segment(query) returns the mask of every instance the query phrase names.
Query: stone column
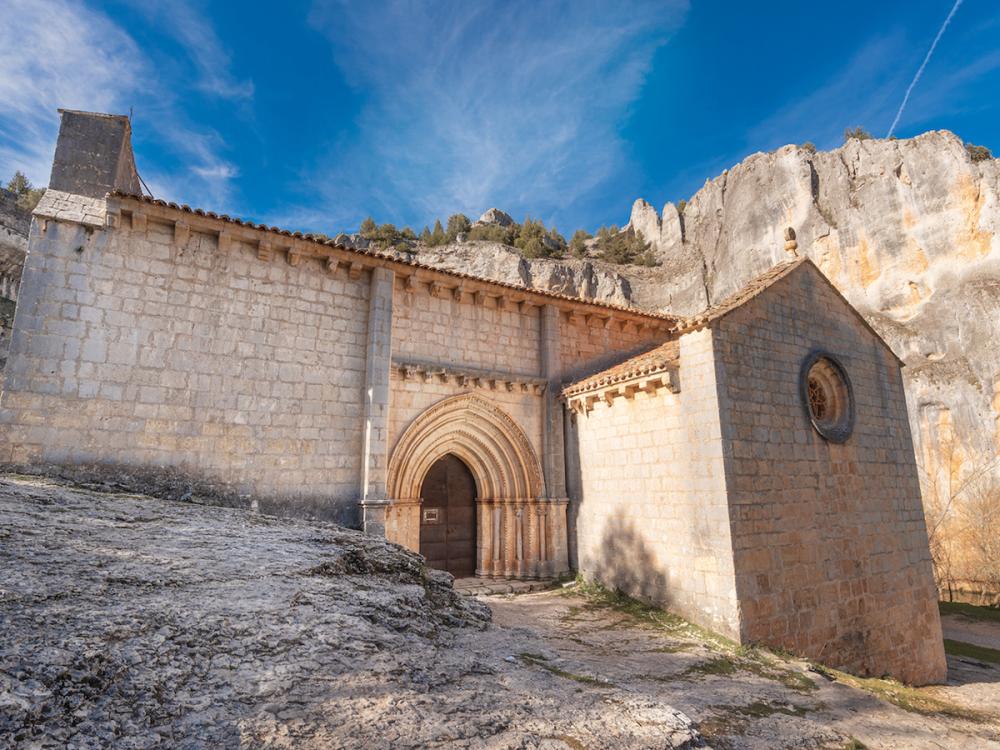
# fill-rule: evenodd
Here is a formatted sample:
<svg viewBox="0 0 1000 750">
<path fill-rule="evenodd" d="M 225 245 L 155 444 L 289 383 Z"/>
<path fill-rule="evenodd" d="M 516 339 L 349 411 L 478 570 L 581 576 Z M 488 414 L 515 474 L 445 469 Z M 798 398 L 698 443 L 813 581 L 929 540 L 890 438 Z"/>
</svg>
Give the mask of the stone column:
<svg viewBox="0 0 1000 750">
<path fill-rule="evenodd" d="M 559 311 L 554 305 L 544 305 L 541 310 L 541 350 L 540 355 L 542 375 L 547 381 L 544 397 L 544 416 L 542 442 L 543 454 L 543 468 L 546 493 L 549 499 L 561 499 L 566 498 L 565 466 L 562 405 L 559 400 L 559 393 L 561 369 L 560 358 L 560 330 Z"/>
<path fill-rule="evenodd" d="M 546 492 L 547 512 L 539 517 L 541 533 L 544 539 L 539 568 L 544 576 L 561 575 L 569 570 L 567 548 L 567 500 L 563 405 L 560 399 L 561 377 L 562 373 L 560 351 L 560 327 L 559 310 L 551 305 L 545 305 L 541 312 L 541 354 L 542 375 L 547 381 L 544 397 L 544 416 L 542 442 L 543 450 L 543 469 Z"/>
<path fill-rule="evenodd" d="M 361 460 L 361 501 L 364 529 L 368 533 L 386 535 L 386 509 L 389 503 L 386 490 L 388 450 L 389 382 L 390 376 L 394 273 L 388 268 L 374 268 L 371 274 L 367 337 L 367 345 L 363 421 L 363 438 Z"/>
</svg>

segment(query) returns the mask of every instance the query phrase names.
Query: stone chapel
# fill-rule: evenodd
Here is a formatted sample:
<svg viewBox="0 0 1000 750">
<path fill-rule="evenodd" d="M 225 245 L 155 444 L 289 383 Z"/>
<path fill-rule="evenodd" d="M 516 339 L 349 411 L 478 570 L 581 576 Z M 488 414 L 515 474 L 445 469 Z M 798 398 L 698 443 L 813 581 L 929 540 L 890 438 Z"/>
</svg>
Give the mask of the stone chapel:
<svg viewBox="0 0 1000 750">
<path fill-rule="evenodd" d="M 687 318 L 600 303 L 423 266 L 401 253 L 363 251 L 144 195 L 135 166 L 128 117 L 65 111 L 49 186 L 33 217 L 0 402 L 0 464 L 21 470 L 56 471 L 144 487 L 164 486 L 269 513 L 306 515 L 382 534 L 459 577 L 552 578 L 574 571 L 664 607 L 741 643 L 768 643 L 852 672 L 923 683 L 943 680 L 946 660 L 898 358 L 810 261 L 796 258 L 764 269 L 753 283 L 703 314 Z"/>
</svg>

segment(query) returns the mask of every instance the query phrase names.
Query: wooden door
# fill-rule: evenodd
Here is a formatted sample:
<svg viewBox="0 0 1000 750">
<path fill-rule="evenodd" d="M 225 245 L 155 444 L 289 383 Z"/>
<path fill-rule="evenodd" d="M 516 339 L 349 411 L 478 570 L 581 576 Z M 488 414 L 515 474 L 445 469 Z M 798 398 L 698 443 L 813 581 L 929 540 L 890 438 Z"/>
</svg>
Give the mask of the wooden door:
<svg viewBox="0 0 1000 750">
<path fill-rule="evenodd" d="M 472 474 L 463 462 L 449 453 L 437 461 L 429 470 L 422 484 L 421 499 L 420 553 L 426 558 L 429 567 L 446 570 L 458 578 L 475 575 L 476 559 L 476 486 Z"/>
</svg>

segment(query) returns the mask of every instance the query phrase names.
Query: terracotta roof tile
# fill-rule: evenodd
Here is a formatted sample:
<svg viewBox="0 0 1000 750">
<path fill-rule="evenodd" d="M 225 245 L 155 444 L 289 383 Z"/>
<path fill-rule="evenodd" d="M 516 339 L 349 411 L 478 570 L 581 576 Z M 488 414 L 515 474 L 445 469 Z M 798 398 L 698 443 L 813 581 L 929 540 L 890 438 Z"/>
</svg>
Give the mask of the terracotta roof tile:
<svg viewBox="0 0 1000 750">
<path fill-rule="evenodd" d="M 666 371 L 675 368 L 679 365 L 679 343 L 677 339 L 672 339 L 646 352 L 630 358 L 619 364 L 570 385 L 563 390 L 563 395 L 572 396 L 587 391 Z"/>
</svg>

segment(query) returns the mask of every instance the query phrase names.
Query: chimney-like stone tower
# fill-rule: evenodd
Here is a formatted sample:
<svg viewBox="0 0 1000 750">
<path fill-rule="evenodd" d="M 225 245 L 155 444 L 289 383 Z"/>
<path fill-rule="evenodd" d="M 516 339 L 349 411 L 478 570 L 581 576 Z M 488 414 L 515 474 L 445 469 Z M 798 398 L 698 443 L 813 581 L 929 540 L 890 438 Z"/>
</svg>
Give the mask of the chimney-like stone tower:
<svg viewBox="0 0 1000 750">
<path fill-rule="evenodd" d="M 128 117 L 124 116 L 60 109 L 61 123 L 51 175 L 48 187 L 53 190 L 95 198 L 101 198 L 115 189 L 140 195 L 141 189 L 131 144 L 131 126 Z"/>
</svg>

